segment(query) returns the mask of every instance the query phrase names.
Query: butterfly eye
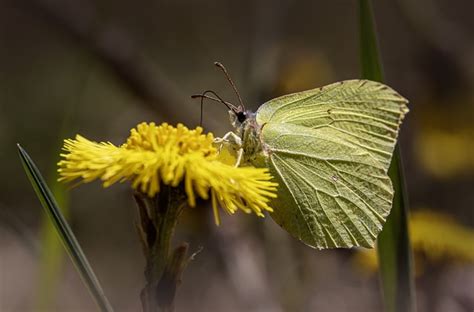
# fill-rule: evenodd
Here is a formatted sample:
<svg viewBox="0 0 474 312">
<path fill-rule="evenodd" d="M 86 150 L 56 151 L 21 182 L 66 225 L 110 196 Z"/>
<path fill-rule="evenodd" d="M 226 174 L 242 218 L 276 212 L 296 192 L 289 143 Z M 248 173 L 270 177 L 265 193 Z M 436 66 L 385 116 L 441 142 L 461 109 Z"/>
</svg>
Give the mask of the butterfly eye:
<svg viewBox="0 0 474 312">
<path fill-rule="evenodd" d="M 247 117 L 245 112 L 238 112 L 237 114 L 236 112 L 237 118 L 237 120 L 241 123 L 243 123 L 246 119 Z"/>
</svg>

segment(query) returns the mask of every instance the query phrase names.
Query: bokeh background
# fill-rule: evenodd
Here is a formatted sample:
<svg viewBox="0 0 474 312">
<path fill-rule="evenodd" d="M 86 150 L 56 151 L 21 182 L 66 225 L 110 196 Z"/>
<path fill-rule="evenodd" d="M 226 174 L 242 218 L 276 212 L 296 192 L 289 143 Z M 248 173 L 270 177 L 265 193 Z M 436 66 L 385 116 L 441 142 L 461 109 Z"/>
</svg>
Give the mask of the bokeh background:
<svg viewBox="0 0 474 312">
<path fill-rule="evenodd" d="M 105 190 L 96 182 L 69 190 L 56 184 L 56 164 L 62 140 L 78 133 L 95 140 L 122 143 L 131 128 L 141 121 L 184 123 L 191 127 L 199 125 L 200 105 L 189 96 L 211 88 L 232 103 L 237 101 L 224 77 L 213 65 L 214 60 L 224 63 L 235 81 L 247 106 L 253 109 L 272 97 L 359 76 L 357 1 L 292 1 L 288 0 L 228 1 L 150 0 L 128 1 L 90 0 L 0 0 L 0 209 L 0 311 L 92 311 L 94 305 L 68 258 L 44 270 L 41 265 L 54 248 L 44 246 L 43 211 L 22 169 L 16 150 L 17 141 L 27 150 L 56 191 L 67 211 L 75 232 L 116 311 L 140 311 L 139 293 L 144 284 L 143 270 L 144 262 L 134 224 L 135 208 L 129 185 L 118 185 Z M 409 99 L 411 111 L 403 125 L 400 138 L 412 216 L 411 229 L 417 240 L 415 244 L 417 298 L 419 311 L 472 311 L 474 307 L 474 88 L 474 2 L 470 0 L 377 1 L 374 7 L 387 83 Z M 373 254 L 356 250 L 315 251 L 291 238 L 268 218 L 260 219 L 242 214 L 224 218 L 221 227 L 214 226 L 211 210 L 206 206 L 187 210 L 180 223 L 176 240 L 190 242 L 192 251 L 203 249 L 185 272 L 177 297 L 177 311 L 382 311 L 382 299 Z M 225 107 L 210 102 L 204 108 L 204 128 L 219 135 L 231 130 Z M 45 284 L 55 285 L 53 276 L 59 276 L 53 292 L 47 292 Z M 48 269 L 49 281 L 42 278 Z"/>
</svg>

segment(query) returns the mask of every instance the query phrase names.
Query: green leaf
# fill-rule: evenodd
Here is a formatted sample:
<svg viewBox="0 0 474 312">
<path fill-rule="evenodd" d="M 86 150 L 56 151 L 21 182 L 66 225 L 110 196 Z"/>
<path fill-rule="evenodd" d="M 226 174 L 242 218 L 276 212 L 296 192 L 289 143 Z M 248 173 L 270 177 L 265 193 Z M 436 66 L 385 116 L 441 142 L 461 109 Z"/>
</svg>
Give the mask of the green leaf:
<svg viewBox="0 0 474 312">
<path fill-rule="evenodd" d="M 99 282 L 92 269 L 89 263 L 66 220 L 60 210 L 56 201 L 36 166 L 24 149 L 18 144 L 19 155 L 26 173 L 43 207 L 54 226 L 66 249 L 81 277 L 99 307 L 100 311 L 108 312 L 113 310 L 101 287 Z"/>
<path fill-rule="evenodd" d="M 392 209 L 382 232 L 379 236 L 377 248 L 380 265 L 380 271 L 386 311 L 390 312 L 415 311 L 415 297 L 412 267 L 412 259 L 407 222 L 408 216 L 407 194 L 405 188 L 403 169 L 401 162 L 400 150 L 397 145 L 389 170 L 389 175 L 392 180 L 395 194 Z M 360 34 L 360 52 L 362 72 L 362 78 L 383 82 L 383 73 L 380 59 L 376 33 L 370 0 L 359 0 Z"/>
</svg>

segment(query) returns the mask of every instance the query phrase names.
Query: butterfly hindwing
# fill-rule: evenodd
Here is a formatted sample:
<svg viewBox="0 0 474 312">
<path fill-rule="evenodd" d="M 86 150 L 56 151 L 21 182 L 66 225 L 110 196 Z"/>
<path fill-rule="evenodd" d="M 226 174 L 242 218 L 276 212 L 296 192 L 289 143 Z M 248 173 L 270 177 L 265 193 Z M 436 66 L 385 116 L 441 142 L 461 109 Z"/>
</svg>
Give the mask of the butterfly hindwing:
<svg viewBox="0 0 474 312">
<path fill-rule="evenodd" d="M 262 125 L 268 122 L 275 123 L 286 123 L 298 125 L 314 129 L 323 128 L 329 128 L 333 130 L 331 134 L 360 147 L 368 152 L 388 169 L 398 134 L 400 124 L 408 110 L 407 105 L 407 100 L 389 87 L 381 83 L 365 80 L 347 80 L 311 90 L 283 96 L 272 100 L 262 105 L 257 112 L 257 122 Z"/>
<path fill-rule="evenodd" d="M 271 215 L 277 223 L 298 239 L 315 248 L 326 248 L 359 246 L 372 247 L 390 209 L 393 196 L 392 186 L 383 166 L 366 151 L 356 145 L 340 139 L 332 128 L 322 128 L 314 129 L 298 125 L 279 123 L 268 123 L 263 127 L 261 135 L 268 155 L 266 159 L 267 165 L 279 184 L 278 199 L 272 203 L 274 211 Z"/>
</svg>

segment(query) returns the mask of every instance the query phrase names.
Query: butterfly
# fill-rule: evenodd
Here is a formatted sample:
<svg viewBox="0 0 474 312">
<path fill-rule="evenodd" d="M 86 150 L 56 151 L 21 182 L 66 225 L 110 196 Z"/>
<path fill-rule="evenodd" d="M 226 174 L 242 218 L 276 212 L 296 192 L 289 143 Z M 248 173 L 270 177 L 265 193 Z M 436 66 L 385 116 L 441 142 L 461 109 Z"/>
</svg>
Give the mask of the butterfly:
<svg viewBox="0 0 474 312">
<path fill-rule="evenodd" d="M 392 183 L 387 173 L 402 122 L 408 111 L 407 100 L 391 88 L 383 84 L 367 80 L 346 80 L 315 89 L 282 96 L 271 100 L 261 105 L 256 112 L 246 111 L 242 103 L 237 107 L 227 103 L 234 131 L 225 135 L 222 140 L 238 151 L 238 164 L 268 168 L 278 184 L 278 196 L 270 205 L 275 211 L 269 214 L 279 225 L 293 236 L 309 246 L 319 249 L 361 246 L 372 248 L 390 211 L 394 194 Z M 220 63 L 216 63 L 227 74 L 226 70 Z M 234 83 L 228 78 L 236 91 Z"/>
</svg>

